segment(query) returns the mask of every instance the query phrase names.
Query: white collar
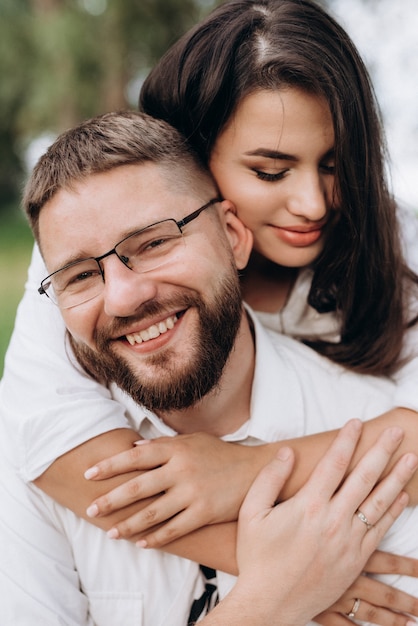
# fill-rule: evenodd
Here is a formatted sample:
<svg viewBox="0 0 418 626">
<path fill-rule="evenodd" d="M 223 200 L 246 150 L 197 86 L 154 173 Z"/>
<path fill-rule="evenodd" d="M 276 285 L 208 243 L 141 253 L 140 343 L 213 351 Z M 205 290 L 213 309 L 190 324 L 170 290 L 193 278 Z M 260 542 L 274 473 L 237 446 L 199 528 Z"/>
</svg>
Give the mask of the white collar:
<svg viewBox="0 0 418 626">
<path fill-rule="evenodd" d="M 227 441 L 242 441 L 250 439 L 255 443 L 283 438 L 297 437 L 303 434 L 304 422 L 302 418 L 304 414 L 303 397 L 299 380 L 294 364 L 288 357 L 288 343 L 295 341 L 263 328 L 252 310 L 246 304 L 246 309 L 254 325 L 256 348 L 256 358 L 251 401 L 251 418 L 236 431 L 223 437 Z M 133 428 L 146 438 L 153 438 L 163 436 L 173 436 L 177 433 L 152 412 L 136 404 L 129 396 L 114 385 L 111 385 L 112 396 L 126 407 L 128 417 L 133 424 Z"/>
</svg>

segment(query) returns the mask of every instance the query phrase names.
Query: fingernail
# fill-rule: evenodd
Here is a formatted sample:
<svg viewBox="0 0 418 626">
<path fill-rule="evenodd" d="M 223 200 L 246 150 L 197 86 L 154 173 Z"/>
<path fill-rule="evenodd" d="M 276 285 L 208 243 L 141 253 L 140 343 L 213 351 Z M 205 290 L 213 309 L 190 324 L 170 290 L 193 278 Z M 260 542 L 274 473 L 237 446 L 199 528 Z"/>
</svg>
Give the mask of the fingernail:
<svg viewBox="0 0 418 626">
<path fill-rule="evenodd" d="M 89 506 L 86 511 L 87 516 L 92 518 L 97 516 L 99 513 L 99 509 L 97 505 L 98 504 L 93 504 Z"/>
<path fill-rule="evenodd" d="M 418 464 L 418 457 L 414 454 L 409 452 L 406 456 L 406 464 L 409 469 L 414 470 L 417 468 Z"/>
<path fill-rule="evenodd" d="M 363 429 L 362 428 L 363 424 L 361 420 L 357 418 L 353 418 L 348 422 L 350 425 L 350 427 L 356 432 L 358 432 Z"/>
<path fill-rule="evenodd" d="M 409 494 L 406 492 L 401 492 L 401 493 L 399 496 L 399 500 L 398 500 L 401 506 L 407 506 L 409 502 Z"/>
<path fill-rule="evenodd" d="M 401 440 L 402 439 L 404 435 L 404 431 L 399 427 L 391 427 L 390 430 L 390 434 L 394 442 L 395 441 L 396 442 Z"/>
<path fill-rule="evenodd" d="M 281 447 L 277 453 L 277 458 L 283 461 L 284 461 L 288 460 L 291 454 L 291 449 L 287 447 L 283 447 L 282 449 Z"/>
<path fill-rule="evenodd" d="M 107 532 L 107 536 L 111 539 L 115 539 L 119 538 L 120 535 L 118 529 L 116 528 L 112 528 Z"/>
<path fill-rule="evenodd" d="M 139 548 L 145 548 L 147 547 L 147 543 L 146 540 L 142 539 L 143 540 L 138 540 L 135 545 Z"/>
<path fill-rule="evenodd" d="M 98 467 L 97 466 L 93 466 L 85 471 L 84 476 L 86 480 L 91 479 L 98 475 L 99 471 Z"/>
<path fill-rule="evenodd" d="M 146 439 L 142 439 L 137 441 L 136 442 L 135 440 L 134 445 L 138 446 L 150 443 L 151 440 Z"/>
</svg>

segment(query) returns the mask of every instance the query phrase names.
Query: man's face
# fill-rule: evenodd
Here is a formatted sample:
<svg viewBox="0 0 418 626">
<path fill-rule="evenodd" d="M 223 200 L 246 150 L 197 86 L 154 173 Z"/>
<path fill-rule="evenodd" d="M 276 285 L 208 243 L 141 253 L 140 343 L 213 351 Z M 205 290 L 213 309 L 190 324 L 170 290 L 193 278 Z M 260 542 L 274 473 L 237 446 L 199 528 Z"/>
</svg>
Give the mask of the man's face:
<svg viewBox="0 0 418 626">
<path fill-rule="evenodd" d="M 205 211 L 184 228 L 184 243 L 169 262 L 151 271 L 139 274 L 129 269 L 113 254 L 101 261 L 105 277 L 102 293 L 84 304 L 61 311 L 72 340 L 72 344 L 77 357 L 87 370 L 100 379 L 115 382 L 142 404 L 154 410 L 182 409 L 193 405 L 217 384 L 234 342 L 241 320 L 242 305 L 237 274 L 237 254 L 232 252 L 230 242 L 236 247 L 237 236 L 229 223 L 227 229 L 220 225 L 236 218 L 224 214 L 219 208 L 220 221 L 213 215 L 219 209 L 215 207 Z M 122 166 L 109 172 L 90 177 L 74 186 L 71 190 L 62 190 L 45 205 L 40 214 L 40 231 L 41 245 L 47 267 L 51 273 L 73 260 L 100 256 L 114 247 L 115 243 L 142 227 L 167 218 L 181 219 L 209 200 L 207 189 L 198 198 L 195 194 L 175 193 L 168 185 L 162 168 L 154 164 Z"/>
</svg>

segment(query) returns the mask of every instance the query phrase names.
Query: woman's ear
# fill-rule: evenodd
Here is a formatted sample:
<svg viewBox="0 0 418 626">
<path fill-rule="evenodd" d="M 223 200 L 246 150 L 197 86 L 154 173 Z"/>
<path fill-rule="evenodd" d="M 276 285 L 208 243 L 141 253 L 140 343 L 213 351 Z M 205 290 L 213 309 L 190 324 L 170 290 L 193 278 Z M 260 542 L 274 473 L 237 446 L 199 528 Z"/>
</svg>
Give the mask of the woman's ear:
<svg viewBox="0 0 418 626">
<path fill-rule="evenodd" d="M 239 270 L 246 268 L 253 244 L 253 238 L 252 233 L 243 223 L 238 217 L 236 213 L 236 209 L 233 203 L 225 199 L 221 204 L 223 212 L 227 236 L 229 239 L 234 256 L 236 265 Z"/>
</svg>

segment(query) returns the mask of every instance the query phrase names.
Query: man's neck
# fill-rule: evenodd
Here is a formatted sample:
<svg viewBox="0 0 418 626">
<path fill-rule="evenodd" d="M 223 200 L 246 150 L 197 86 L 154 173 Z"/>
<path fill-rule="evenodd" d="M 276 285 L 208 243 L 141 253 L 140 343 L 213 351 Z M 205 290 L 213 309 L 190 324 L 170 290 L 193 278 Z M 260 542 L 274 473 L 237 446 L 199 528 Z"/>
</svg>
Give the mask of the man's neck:
<svg viewBox="0 0 418 626">
<path fill-rule="evenodd" d="M 181 411 L 159 412 L 159 417 L 169 426 L 179 433 L 184 434 L 196 432 L 205 432 L 220 437 L 238 430 L 250 417 L 250 406 L 255 364 L 255 343 L 253 335 L 251 321 L 244 312 L 234 346 L 229 357 L 218 385 L 197 404 L 190 408 Z"/>
</svg>

